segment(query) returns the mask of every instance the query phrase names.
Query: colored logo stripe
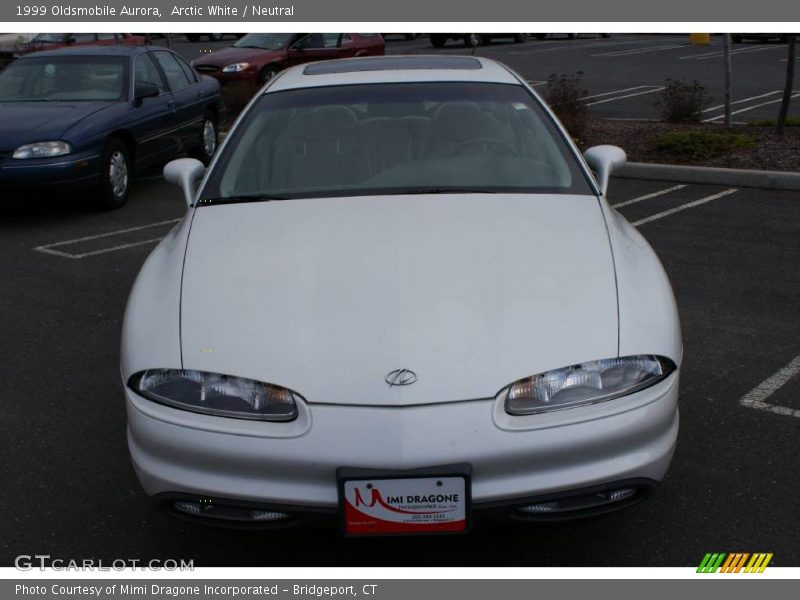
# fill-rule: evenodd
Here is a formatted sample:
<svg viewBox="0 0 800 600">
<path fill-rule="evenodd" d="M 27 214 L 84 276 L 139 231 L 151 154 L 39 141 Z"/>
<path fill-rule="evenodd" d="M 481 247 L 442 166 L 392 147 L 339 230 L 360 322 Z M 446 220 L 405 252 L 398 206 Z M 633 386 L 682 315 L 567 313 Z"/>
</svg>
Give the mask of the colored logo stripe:
<svg viewBox="0 0 800 600">
<path fill-rule="evenodd" d="M 748 553 L 706 553 L 696 572 L 701 573 L 714 573 L 718 571 L 722 573 L 763 573 L 773 556 L 773 553 L 756 553 L 752 554 Z"/>
</svg>

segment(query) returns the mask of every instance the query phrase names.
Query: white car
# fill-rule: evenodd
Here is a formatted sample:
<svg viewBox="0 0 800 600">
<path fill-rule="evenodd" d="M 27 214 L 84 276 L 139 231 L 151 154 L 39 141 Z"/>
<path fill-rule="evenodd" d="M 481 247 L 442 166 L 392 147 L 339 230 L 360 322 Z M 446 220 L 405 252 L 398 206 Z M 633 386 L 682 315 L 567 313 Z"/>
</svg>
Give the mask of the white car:
<svg viewBox="0 0 800 600">
<path fill-rule="evenodd" d="M 638 231 L 611 208 L 604 197 L 611 171 L 625 160 L 624 151 L 607 145 L 588 150 L 584 160 L 548 108 L 520 76 L 498 62 L 476 57 L 396 56 L 329 61 L 290 67 L 267 84 L 243 112 L 207 171 L 194 159 L 178 159 L 165 167 L 166 178 L 182 187 L 189 207 L 185 217 L 147 259 L 133 287 L 124 320 L 121 369 L 127 402 L 129 448 L 137 476 L 148 495 L 174 515 L 216 524 L 282 526 L 308 517 L 338 518 L 346 535 L 466 532 L 474 514 L 532 520 L 577 517 L 624 507 L 644 498 L 669 469 L 678 430 L 678 384 L 682 347 L 674 294 L 657 257 Z"/>
</svg>

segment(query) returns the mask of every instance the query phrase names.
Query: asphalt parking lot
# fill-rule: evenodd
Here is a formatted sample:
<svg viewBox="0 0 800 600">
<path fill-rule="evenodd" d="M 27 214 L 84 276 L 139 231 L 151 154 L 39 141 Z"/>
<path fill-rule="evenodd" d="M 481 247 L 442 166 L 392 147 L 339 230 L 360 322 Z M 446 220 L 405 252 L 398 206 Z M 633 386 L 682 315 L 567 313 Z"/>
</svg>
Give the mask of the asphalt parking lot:
<svg viewBox="0 0 800 600">
<path fill-rule="evenodd" d="M 478 48 L 475 54 L 499 60 L 511 66 L 538 88 L 542 87 L 550 75 L 582 72 L 586 102 L 596 116 L 625 119 L 642 119 L 659 118 L 659 110 L 654 104 L 667 79 L 691 81 L 698 80 L 710 96 L 711 104 L 704 112 L 703 120 L 720 123 L 724 119 L 724 77 L 722 53 L 723 36 L 712 36 L 710 45 L 691 45 L 688 34 L 613 34 L 608 39 L 587 34 L 571 41 L 562 35 L 542 40 L 531 38 L 519 45 L 503 38 Z M 776 117 L 784 84 L 787 56 L 786 43 L 747 40 L 732 46 L 733 99 L 732 110 L 734 122 L 743 122 Z M 449 41 L 443 49 L 434 49 L 426 36 L 409 42 L 397 35 L 387 38 L 387 54 L 422 53 L 466 54 L 472 51 L 456 41 Z M 189 43 L 177 34 L 171 47 L 190 61 L 205 52 L 220 49 L 233 43 L 233 39 L 216 42 Z M 800 115 L 800 72 L 796 71 L 794 101 L 790 114 Z"/>
<path fill-rule="evenodd" d="M 800 193 L 619 179 L 611 183 L 610 200 L 653 243 L 672 281 L 681 313 L 685 351 L 681 385 L 681 429 L 675 461 L 665 483 L 650 500 L 631 509 L 594 520 L 539 526 L 495 527 L 478 523 L 470 536 L 381 540 L 345 540 L 333 529 L 294 529 L 270 533 L 219 530 L 173 520 L 154 511 L 136 482 L 126 449 L 124 408 L 118 366 L 119 335 L 127 294 L 137 271 L 156 242 L 185 212 L 179 191 L 156 176 L 139 179 L 124 210 L 96 213 L 67 198 L 34 198 L 0 205 L 0 269 L 4 280 L 0 296 L 3 417 L 0 421 L 0 480 L 7 482 L 0 497 L 0 565 L 10 565 L 18 554 L 49 554 L 55 558 L 194 558 L 196 566 L 306 565 L 465 566 L 692 566 L 710 551 L 774 552 L 773 566 L 800 564 L 797 439 L 800 428 L 800 242 Z"/>
</svg>

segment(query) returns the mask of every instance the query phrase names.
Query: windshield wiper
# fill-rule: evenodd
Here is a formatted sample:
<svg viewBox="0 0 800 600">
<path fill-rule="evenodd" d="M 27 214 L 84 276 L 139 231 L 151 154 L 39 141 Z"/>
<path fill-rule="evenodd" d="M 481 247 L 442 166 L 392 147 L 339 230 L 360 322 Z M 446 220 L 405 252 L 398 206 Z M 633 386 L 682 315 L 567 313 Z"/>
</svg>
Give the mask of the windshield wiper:
<svg viewBox="0 0 800 600">
<path fill-rule="evenodd" d="M 237 203 L 260 202 L 287 200 L 291 198 L 289 196 L 273 195 L 265 195 L 253 194 L 251 195 L 239 195 L 214 198 L 204 198 L 200 200 L 199 204 L 204 205 Z"/>
</svg>

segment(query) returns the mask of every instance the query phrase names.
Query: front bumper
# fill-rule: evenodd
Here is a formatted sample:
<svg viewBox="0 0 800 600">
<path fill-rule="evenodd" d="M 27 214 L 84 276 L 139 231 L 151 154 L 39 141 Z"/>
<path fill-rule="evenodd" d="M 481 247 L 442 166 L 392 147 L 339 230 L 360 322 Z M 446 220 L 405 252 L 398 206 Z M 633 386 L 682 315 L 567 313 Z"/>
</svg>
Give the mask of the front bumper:
<svg viewBox="0 0 800 600">
<path fill-rule="evenodd" d="M 47 186 L 90 186 L 99 180 L 101 158 L 99 152 L 85 152 L 44 159 L 37 159 L 17 160 L 10 158 L 10 152 L 0 160 L 0 188 L 7 190 L 21 190 L 30 186 L 42 187 Z"/>
<path fill-rule="evenodd" d="M 509 417 L 495 399 L 399 408 L 322 405 L 300 406 L 298 419 L 290 423 L 269 423 L 220 418 L 186 412 L 156 404 L 127 389 L 128 441 L 134 468 L 145 491 L 156 499 L 193 498 L 223 499 L 265 507 L 288 507 L 294 513 L 335 513 L 338 504 L 336 469 L 343 466 L 377 469 L 407 469 L 468 462 L 472 468 L 472 508 L 504 510 L 543 498 L 562 497 L 584 489 L 610 489 L 611 484 L 634 481 L 647 488 L 664 477 L 671 462 L 678 430 L 678 372 L 664 381 L 638 393 L 602 404 L 528 417 Z"/>
</svg>

